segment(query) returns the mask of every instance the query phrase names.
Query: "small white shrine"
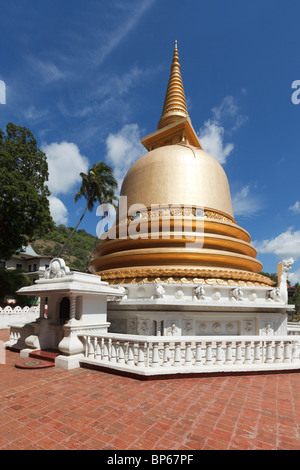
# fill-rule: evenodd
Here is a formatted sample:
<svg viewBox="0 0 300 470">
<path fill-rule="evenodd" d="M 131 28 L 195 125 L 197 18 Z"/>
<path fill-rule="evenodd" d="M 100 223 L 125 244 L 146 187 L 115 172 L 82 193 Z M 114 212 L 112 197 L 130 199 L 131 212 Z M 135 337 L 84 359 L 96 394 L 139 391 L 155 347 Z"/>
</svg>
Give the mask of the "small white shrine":
<svg viewBox="0 0 300 470">
<path fill-rule="evenodd" d="M 56 357 L 55 365 L 64 369 L 71 369 L 79 366 L 79 361 L 83 357 L 84 345 L 79 338 L 81 332 L 89 332 L 94 334 L 107 332 L 109 325 L 107 321 L 107 298 L 123 296 L 123 289 L 109 286 L 107 282 L 102 282 L 98 276 L 77 272 L 72 272 L 65 264 L 64 259 L 54 258 L 45 272 L 44 277 L 37 280 L 34 285 L 21 288 L 18 294 L 39 296 L 40 300 L 40 315 L 38 319 L 29 325 L 24 325 L 24 330 L 28 332 L 28 326 L 33 330 L 31 334 L 23 339 L 27 347 L 20 351 L 20 357 L 28 357 L 33 350 L 58 350 L 61 354 Z"/>
</svg>

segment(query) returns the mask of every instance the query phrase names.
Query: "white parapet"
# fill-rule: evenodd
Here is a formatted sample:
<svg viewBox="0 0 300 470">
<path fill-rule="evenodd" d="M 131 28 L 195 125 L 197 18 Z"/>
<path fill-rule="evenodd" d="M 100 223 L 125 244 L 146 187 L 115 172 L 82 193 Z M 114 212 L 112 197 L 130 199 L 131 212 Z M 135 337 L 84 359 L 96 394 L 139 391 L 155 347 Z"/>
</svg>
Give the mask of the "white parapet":
<svg viewBox="0 0 300 470">
<path fill-rule="evenodd" d="M 17 306 L 13 307 L 9 305 L 3 308 L 0 307 L 0 329 L 7 329 L 12 325 L 21 323 L 26 324 L 34 321 L 38 318 L 39 314 L 39 306 L 30 306 L 32 307 L 26 306 L 25 307 Z"/>
</svg>

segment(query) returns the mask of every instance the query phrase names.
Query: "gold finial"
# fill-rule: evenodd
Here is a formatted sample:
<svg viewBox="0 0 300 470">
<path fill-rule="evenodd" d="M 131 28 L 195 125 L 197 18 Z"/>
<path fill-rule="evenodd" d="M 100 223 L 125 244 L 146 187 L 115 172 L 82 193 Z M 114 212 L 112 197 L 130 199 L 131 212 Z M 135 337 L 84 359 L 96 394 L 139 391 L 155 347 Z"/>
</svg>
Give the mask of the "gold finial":
<svg viewBox="0 0 300 470">
<path fill-rule="evenodd" d="M 178 51 L 177 46 L 177 40 L 175 40 L 175 45 L 171 67 L 171 72 L 169 80 L 166 94 L 162 114 L 160 120 L 158 124 L 158 129 L 159 129 L 173 122 L 188 116 L 186 101 L 180 70 L 181 68 L 179 61 Z"/>
</svg>

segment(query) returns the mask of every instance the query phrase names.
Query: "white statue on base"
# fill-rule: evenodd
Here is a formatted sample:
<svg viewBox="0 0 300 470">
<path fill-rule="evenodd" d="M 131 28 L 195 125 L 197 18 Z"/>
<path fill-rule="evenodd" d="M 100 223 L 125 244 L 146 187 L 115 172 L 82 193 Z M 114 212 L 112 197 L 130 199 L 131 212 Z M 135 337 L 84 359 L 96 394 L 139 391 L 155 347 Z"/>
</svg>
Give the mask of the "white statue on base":
<svg viewBox="0 0 300 470">
<path fill-rule="evenodd" d="M 162 299 L 164 297 L 165 291 L 164 287 L 160 284 L 159 284 L 155 286 L 155 296 L 156 298 L 160 298 Z"/>
<path fill-rule="evenodd" d="M 279 288 L 281 301 L 286 304 L 287 304 L 288 300 L 287 283 L 287 274 L 288 272 L 291 268 L 294 262 L 294 258 L 289 258 L 291 259 L 284 260 L 278 264 L 277 270 L 278 276 L 278 286 Z"/>
<path fill-rule="evenodd" d="M 201 285 L 197 286 L 194 290 L 194 296 L 197 298 L 195 299 L 201 300 L 205 300 L 205 290 L 203 286 L 204 285 Z"/>
<path fill-rule="evenodd" d="M 268 292 L 268 296 L 267 300 L 270 301 L 281 302 L 281 295 L 280 288 L 278 287 L 274 288 L 272 290 Z"/>
<path fill-rule="evenodd" d="M 233 289 L 232 289 L 230 293 L 230 300 L 235 301 L 242 301 L 243 299 L 243 294 L 242 290 L 238 287 Z"/>
<path fill-rule="evenodd" d="M 65 265 L 65 261 L 63 259 L 59 258 L 55 258 L 51 260 L 49 267 L 45 270 L 45 275 L 43 276 L 47 279 L 59 278 L 63 277 L 68 273 L 70 272 L 70 268 Z"/>
</svg>

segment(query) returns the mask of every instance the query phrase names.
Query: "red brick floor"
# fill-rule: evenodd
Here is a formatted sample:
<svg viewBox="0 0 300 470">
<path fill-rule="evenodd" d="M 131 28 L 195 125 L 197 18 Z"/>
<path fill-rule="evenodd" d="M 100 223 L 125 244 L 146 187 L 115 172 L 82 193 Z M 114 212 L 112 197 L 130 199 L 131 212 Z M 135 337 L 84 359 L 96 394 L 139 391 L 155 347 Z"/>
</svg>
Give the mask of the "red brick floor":
<svg viewBox="0 0 300 470">
<path fill-rule="evenodd" d="M 19 356 L 17 352 L 6 351 L 6 361 L 0 368 L 0 450 L 71 450 L 75 449 L 96 450 L 220 450 L 287 450 L 300 449 L 300 374 L 295 373 L 264 375 L 196 378 L 142 381 L 82 368 L 69 371 L 65 371 L 55 368 L 32 370 L 16 369 L 15 363 Z M 8 340 L 8 330 L 1 330 L 0 340 Z"/>
</svg>

